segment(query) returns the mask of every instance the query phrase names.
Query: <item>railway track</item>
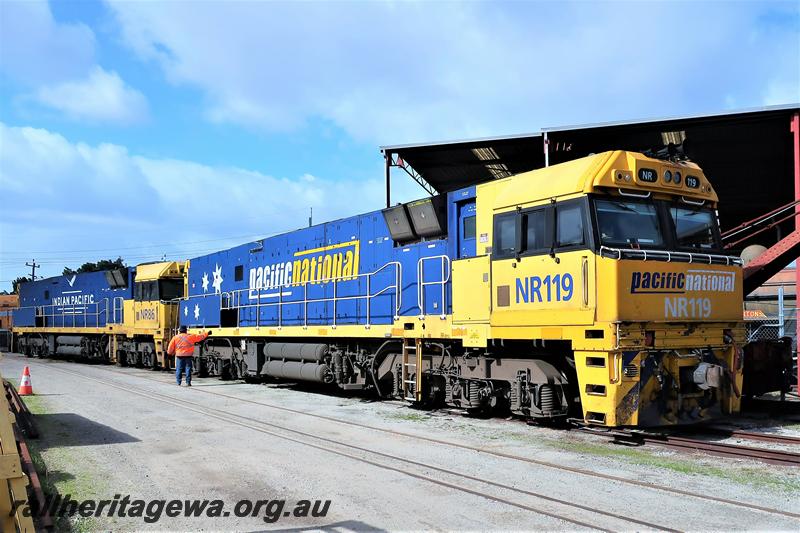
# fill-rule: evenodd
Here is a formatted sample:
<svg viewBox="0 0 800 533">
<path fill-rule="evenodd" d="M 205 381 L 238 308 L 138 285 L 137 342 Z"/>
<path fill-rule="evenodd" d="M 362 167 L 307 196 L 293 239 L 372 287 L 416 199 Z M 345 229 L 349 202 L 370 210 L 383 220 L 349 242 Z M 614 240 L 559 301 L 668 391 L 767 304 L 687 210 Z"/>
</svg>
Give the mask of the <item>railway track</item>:
<svg viewBox="0 0 800 533">
<path fill-rule="evenodd" d="M 202 387 L 193 387 L 194 392 L 205 394 L 306 417 L 369 430 L 391 435 L 474 452 L 509 460 L 536 465 L 587 477 L 605 480 L 669 494 L 688 497 L 699 500 L 717 503 L 739 508 L 744 508 L 754 511 L 796 519 L 800 519 L 800 514 L 751 503 L 734 500 L 697 492 L 655 484 L 547 461 L 503 452 L 482 447 L 477 447 L 457 442 L 400 431 L 320 414 L 312 413 L 266 402 L 248 399 L 207 389 Z M 165 381 L 157 378 L 150 373 L 125 371 L 107 367 L 103 370 L 126 376 L 132 376 L 164 385 Z M 94 379 L 79 373 L 58 369 L 54 369 L 90 379 Z M 108 384 L 120 388 L 118 384 Z"/>
<path fill-rule="evenodd" d="M 800 437 L 784 435 L 764 433 L 737 429 L 730 429 L 714 427 L 703 427 L 698 429 L 698 432 L 704 434 L 710 434 L 722 436 L 729 438 L 739 438 L 749 440 L 766 442 L 775 444 L 796 445 L 800 446 Z"/>
<path fill-rule="evenodd" d="M 129 386 L 60 368 L 49 368 L 55 371 L 75 376 L 136 395 L 171 405 L 231 424 L 246 428 L 291 442 L 350 459 L 379 468 L 396 472 L 423 481 L 559 520 L 588 529 L 612 532 L 604 525 L 598 525 L 557 512 L 519 502 L 497 494 L 465 486 L 463 481 L 546 501 L 552 504 L 656 530 L 675 532 L 680 531 L 663 525 L 608 511 L 552 497 L 542 493 L 516 487 L 430 464 L 359 446 L 351 443 L 317 435 L 224 410 L 206 406 L 199 406 L 195 403 L 147 389 Z M 433 477 L 423 472 L 431 470 L 456 479 L 456 483 Z M 411 471 L 408 466 L 418 467 L 421 471 Z M 354 455 L 352 450 L 367 456 Z"/>
<path fill-rule="evenodd" d="M 650 433 L 639 431 L 629 431 L 623 430 L 601 431 L 583 427 L 578 430 L 588 433 L 607 437 L 618 443 L 633 445 L 653 445 L 681 451 L 699 451 L 723 457 L 743 459 L 750 459 L 781 466 L 800 466 L 800 453 L 782 450 L 772 450 L 764 448 L 745 446 L 738 444 L 714 442 L 702 439 L 664 433 Z M 743 431 L 725 432 L 725 436 L 735 436 L 755 435 L 759 440 L 775 443 L 800 444 L 800 439 L 792 437 L 775 436 Z"/>
</svg>

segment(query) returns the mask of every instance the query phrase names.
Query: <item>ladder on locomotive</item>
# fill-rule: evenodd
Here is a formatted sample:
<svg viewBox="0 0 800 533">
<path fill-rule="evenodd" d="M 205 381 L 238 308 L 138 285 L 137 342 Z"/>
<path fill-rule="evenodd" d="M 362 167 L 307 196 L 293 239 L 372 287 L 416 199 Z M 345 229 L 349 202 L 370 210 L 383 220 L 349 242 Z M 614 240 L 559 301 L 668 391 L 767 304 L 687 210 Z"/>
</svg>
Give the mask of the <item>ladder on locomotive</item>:
<svg viewBox="0 0 800 533">
<path fill-rule="evenodd" d="M 418 402 L 422 401 L 422 377 L 423 343 L 421 338 L 403 338 L 401 383 L 403 398 L 407 401 L 414 402 Z"/>
</svg>

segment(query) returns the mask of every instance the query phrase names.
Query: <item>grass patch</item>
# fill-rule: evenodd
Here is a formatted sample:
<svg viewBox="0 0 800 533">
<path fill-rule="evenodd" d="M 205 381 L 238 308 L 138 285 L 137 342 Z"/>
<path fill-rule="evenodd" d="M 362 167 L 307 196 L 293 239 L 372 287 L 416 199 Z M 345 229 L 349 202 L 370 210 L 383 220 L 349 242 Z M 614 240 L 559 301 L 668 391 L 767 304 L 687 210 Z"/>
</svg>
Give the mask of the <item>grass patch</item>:
<svg viewBox="0 0 800 533">
<path fill-rule="evenodd" d="M 63 436 L 50 424 L 34 417 L 40 433 L 40 438 L 26 440 L 45 495 L 49 501 L 59 495 L 80 501 L 91 498 L 97 499 L 97 481 L 85 469 L 78 473 L 53 470 L 53 467 L 77 465 L 81 463 L 68 448 L 56 446 L 47 440 Z M 55 531 L 75 532 L 80 533 L 98 530 L 97 520 L 92 517 L 66 516 L 53 516 Z M 46 414 L 48 411 L 43 398 L 34 395 L 22 398 L 33 415 Z"/>
<path fill-rule="evenodd" d="M 751 467 L 737 467 L 732 465 L 726 468 L 707 465 L 693 461 L 689 458 L 676 459 L 652 454 L 644 450 L 628 448 L 611 444 L 606 445 L 580 442 L 556 441 L 541 441 L 551 448 L 623 460 L 638 465 L 659 468 L 687 475 L 695 475 L 712 477 L 744 485 L 749 485 L 760 488 L 768 488 L 800 492 L 800 479 L 789 479 L 769 473 L 765 470 Z"/>
<path fill-rule="evenodd" d="M 430 419 L 429 415 L 424 414 L 414 413 L 410 413 L 389 413 L 387 416 L 394 419 L 420 422 L 425 421 Z"/>
</svg>

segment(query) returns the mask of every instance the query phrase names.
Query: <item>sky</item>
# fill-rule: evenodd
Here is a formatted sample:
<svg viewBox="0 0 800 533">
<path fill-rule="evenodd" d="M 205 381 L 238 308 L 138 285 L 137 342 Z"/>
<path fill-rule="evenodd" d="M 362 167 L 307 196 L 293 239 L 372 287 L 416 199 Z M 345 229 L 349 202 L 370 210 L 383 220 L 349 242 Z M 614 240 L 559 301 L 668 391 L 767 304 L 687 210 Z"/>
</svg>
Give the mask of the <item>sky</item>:
<svg viewBox="0 0 800 533">
<path fill-rule="evenodd" d="M 164 258 L 186 258 L 306 225 L 311 207 L 316 223 L 383 207 L 383 162 L 378 146 L 523 133 L 554 126 L 713 112 L 800 101 L 800 5 L 796 2 L 399 2 L 231 2 L 1 1 L 0 13 L 0 290 L 8 290 L 14 277 L 31 273 L 25 262 L 42 264 L 36 275 L 52 276 L 90 260 L 121 256 L 130 264 Z M 392 198 L 401 201 L 425 195 L 410 179 L 395 173 Z"/>
</svg>

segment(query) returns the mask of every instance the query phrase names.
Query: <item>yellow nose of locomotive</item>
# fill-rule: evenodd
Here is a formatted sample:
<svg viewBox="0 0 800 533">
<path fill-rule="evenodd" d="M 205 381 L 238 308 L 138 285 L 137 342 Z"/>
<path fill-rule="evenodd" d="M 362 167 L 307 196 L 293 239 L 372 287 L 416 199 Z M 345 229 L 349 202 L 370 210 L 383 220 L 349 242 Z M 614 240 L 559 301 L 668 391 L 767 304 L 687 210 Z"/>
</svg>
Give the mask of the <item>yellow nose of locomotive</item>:
<svg viewBox="0 0 800 533">
<path fill-rule="evenodd" d="M 696 422 L 709 417 L 738 412 L 742 384 L 740 346 L 745 341 L 741 326 L 742 270 L 729 257 L 707 253 L 613 248 L 603 248 L 597 261 L 598 285 L 597 320 L 613 325 L 616 344 L 609 356 L 600 358 L 609 366 L 607 393 L 603 398 L 592 394 L 593 386 L 581 391 L 588 421 L 610 425 L 632 425 L 649 426 Z M 587 379 L 598 379 L 597 368 L 585 367 Z"/>
</svg>

